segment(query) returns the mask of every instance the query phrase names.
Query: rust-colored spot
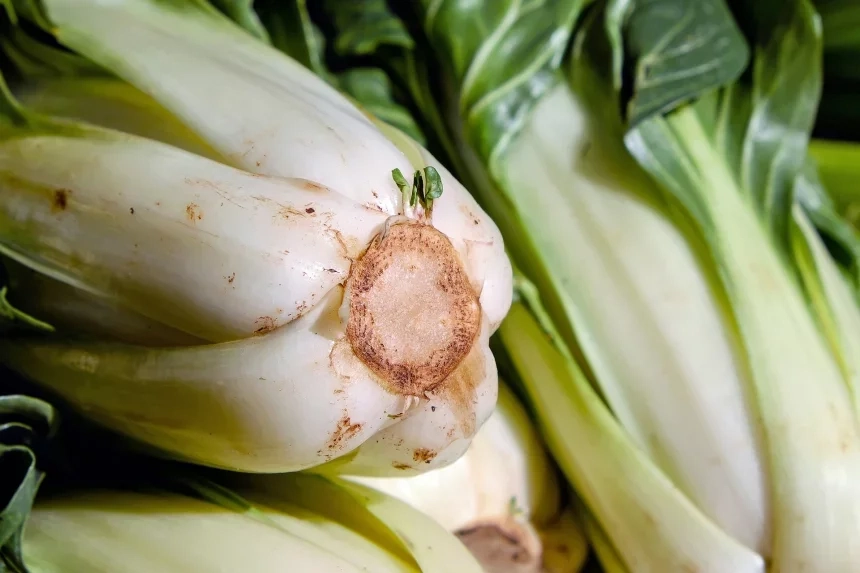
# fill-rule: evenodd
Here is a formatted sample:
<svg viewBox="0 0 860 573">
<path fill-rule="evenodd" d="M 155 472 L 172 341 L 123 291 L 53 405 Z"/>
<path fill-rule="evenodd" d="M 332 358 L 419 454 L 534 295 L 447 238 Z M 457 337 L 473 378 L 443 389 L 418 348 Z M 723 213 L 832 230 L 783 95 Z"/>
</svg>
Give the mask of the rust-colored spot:
<svg viewBox="0 0 860 573">
<path fill-rule="evenodd" d="M 430 463 L 436 456 L 438 453 L 434 451 L 427 448 L 416 448 L 413 453 L 413 460 L 420 463 Z"/>
<path fill-rule="evenodd" d="M 371 191 L 373 197 L 377 199 L 379 198 L 378 193 L 374 191 Z"/>
<path fill-rule="evenodd" d="M 345 411 L 343 416 L 339 421 L 334 431 L 327 442 L 326 447 L 329 450 L 336 450 L 341 448 L 345 442 L 352 438 L 362 429 L 362 423 L 352 423 L 348 414 Z"/>
<path fill-rule="evenodd" d="M 186 206 L 186 217 L 189 221 L 194 222 L 201 220 L 203 217 L 201 210 L 200 212 L 200 206 L 194 203 L 191 203 Z"/>
<path fill-rule="evenodd" d="M 336 269 L 332 268 L 325 268 L 324 271 L 330 273 L 336 273 L 340 272 Z"/>
<path fill-rule="evenodd" d="M 258 318 L 255 322 L 256 329 L 254 330 L 255 334 L 265 334 L 274 330 L 277 326 L 275 319 L 269 316 L 264 316 Z"/>
<path fill-rule="evenodd" d="M 66 189 L 58 189 L 54 191 L 52 199 L 52 206 L 53 210 L 58 211 L 62 211 L 66 209 L 68 205 L 69 196 L 71 193 L 71 191 Z"/>
<path fill-rule="evenodd" d="M 468 206 L 464 204 L 465 205 L 461 205 L 460 209 L 464 216 L 468 219 L 475 225 L 480 225 L 480 219 Z"/>
<path fill-rule="evenodd" d="M 226 277 L 229 284 L 232 284 L 234 281 L 236 277 L 236 273 L 234 271 L 233 273 Z"/>
<path fill-rule="evenodd" d="M 313 214 L 315 213 L 315 209 L 311 207 L 309 207 L 305 209 L 305 213 L 309 214 Z"/>
<path fill-rule="evenodd" d="M 129 209 L 130 214 L 134 215 L 135 211 L 133 207 Z"/>
<path fill-rule="evenodd" d="M 346 334 L 354 352 L 387 386 L 390 391 L 403 395 L 424 396 L 426 392 L 433 391 L 454 372 L 472 350 L 481 327 L 481 310 L 479 301 L 454 247 L 445 235 L 431 226 L 416 222 L 395 223 L 373 240 L 364 255 L 353 264 L 347 286 L 349 293 L 349 317 Z M 456 385 L 462 385 L 463 380 L 457 378 Z"/>
<path fill-rule="evenodd" d="M 398 462 L 393 462 L 392 465 L 395 469 L 402 470 L 409 470 L 413 468 L 407 464 L 402 463 Z"/>
</svg>

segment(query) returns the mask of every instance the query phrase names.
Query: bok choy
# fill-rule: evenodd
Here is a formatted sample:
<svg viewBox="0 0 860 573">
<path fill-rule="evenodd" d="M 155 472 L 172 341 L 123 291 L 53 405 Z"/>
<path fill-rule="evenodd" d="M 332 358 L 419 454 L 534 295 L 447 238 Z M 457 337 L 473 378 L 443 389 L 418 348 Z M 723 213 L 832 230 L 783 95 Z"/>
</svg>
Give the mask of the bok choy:
<svg viewBox="0 0 860 573">
<path fill-rule="evenodd" d="M 1 46 L 8 83 L 0 83 L 0 251 L 7 261 L 11 304 L 51 332 L 20 332 L 1 340 L 0 361 L 50 391 L 93 420 L 163 455 L 207 465 L 248 472 L 285 472 L 332 463 L 359 475 L 413 474 L 446 465 L 460 456 L 494 407 L 497 390 L 496 366 L 487 343 L 511 304 L 511 269 L 498 229 L 457 180 L 415 140 L 368 115 L 323 80 L 247 32 L 205 2 L 50 0 L 43 2 L 7 2 Z"/>
<path fill-rule="evenodd" d="M 598 553 L 612 571 L 860 571 L 860 439 L 857 362 L 860 357 L 855 235 L 834 208 L 807 149 L 821 91 L 821 21 L 809 1 L 747 3 L 614 0 L 463 3 L 431 0 L 406 5 L 365 1 L 365 18 L 335 18 L 341 3 L 331 1 L 321 29 L 328 31 L 338 65 L 378 66 L 399 86 L 424 130 L 500 228 L 518 268 L 518 299 L 499 333 L 555 457 L 578 492 Z M 413 35 L 414 48 L 384 40 L 385 19 L 402 20 Z M 345 50 L 361 24 L 377 47 Z"/>
</svg>

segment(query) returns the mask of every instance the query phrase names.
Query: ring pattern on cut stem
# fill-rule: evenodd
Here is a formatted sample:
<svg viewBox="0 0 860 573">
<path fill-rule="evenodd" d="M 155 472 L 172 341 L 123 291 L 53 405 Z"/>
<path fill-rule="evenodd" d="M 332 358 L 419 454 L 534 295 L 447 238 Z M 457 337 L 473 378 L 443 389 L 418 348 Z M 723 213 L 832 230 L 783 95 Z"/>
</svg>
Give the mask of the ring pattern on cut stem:
<svg viewBox="0 0 860 573">
<path fill-rule="evenodd" d="M 346 334 L 354 352 L 394 393 L 422 397 L 428 392 L 436 390 L 470 352 L 480 332 L 482 316 L 480 303 L 456 250 L 445 235 L 430 225 L 412 221 L 404 221 L 385 226 L 387 231 L 374 238 L 364 254 L 353 264 L 347 284 L 349 311 Z"/>
</svg>

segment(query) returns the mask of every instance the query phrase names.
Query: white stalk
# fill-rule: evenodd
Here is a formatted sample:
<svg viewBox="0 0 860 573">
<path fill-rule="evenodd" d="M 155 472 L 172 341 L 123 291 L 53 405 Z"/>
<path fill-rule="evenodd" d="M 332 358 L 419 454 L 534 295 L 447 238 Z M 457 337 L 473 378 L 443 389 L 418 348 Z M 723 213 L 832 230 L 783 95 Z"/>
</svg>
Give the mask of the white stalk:
<svg viewBox="0 0 860 573">
<path fill-rule="evenodd" d="M 528 309 L 521 303 L 515 303 L 499 332 L 519 373 L 539 420 L 552 420 L 552 424 L 542 424 L 542 431 L 548 447 L 571 483 L 598 520 L 611 535 L 611 540 L 622 561 L 630 571 L 662 572 L 691 570 L 696 571 L 764 573 L 764 558 L 738 542 L 712 521 L 685 496 L 636 445 L 591 386 L 556 333 L 546 333 L 551 323 L 538 301 L 535 288 L 523 285 L 530 304 Z M 532 311 L 540 316 L 539 323 Z"/>
<path fill-rule="evenodd" d="M 715 152 L 693 111 L 684 109 L 669 117 L 672 127 L 684 133 L 692 160 L 707 179 L 700 180 L 701 195 L 712 223 L 716 254 L 748 354 L 757 405 L 764 428 L 773 487 L 774 540 L 773 551 L 774 571 L 854 572 L 860 569 L 860 549 L 854 540 L 860 528 L 860 434 L 850 394 L 850 381 L 845 379 L 798 287 L 770 242 L 721 157 Z"/>
<path fill-rule="evenodd" d="M 263 482 L 260 487 L 243 486 L 230 491 L 207 483 L 192 483 L 196 497 L 165 491 L 97 490 L 69 491 L 38 500 L 29 518 L 23 541 L 24 559 L 31 571 L 42 573 L 110 571 L 115 573 L 174 572 L 198 571 L 202 573 L 248 570 L 263 573 L 290 571 L 327 572 L 373 571 L 382 573 L 407 572 L 443 573 L 453 567 L 465 573 L 479 573 L 479 566 L 457 540 L 420 513 L 377 492 L 346 483 L 330 481 L 311 476 L 295 474 L 284 476 L 282 490 L 275 492 Z"/>
<path fill-rule="evenodd" d="M 88 334 L 142 345 L 110 345 L 97 342 L 13 341 L 1 349 L 7 364 L 52 389 L 105 425 L 185 459 L 238 470 L 273 473 L 311 467 L 350 453 L 379 431 L 379 439 L 354 456 L 370 473 L 385 472 L 407 459 L 434 458 L 418 472 L 454 461 L 489 414 L 496 398 L 496 371 L 487 340 L 510 307 L 511 270 L 498 230 L 457 181 L 417 144 L 405 152 L 346 99 L 292 60 L 251 38 L 219 14 L 195 2 L 178 9 L 156 1 L 46 2 L 59 41 L 119 74 L 141 90 L 99 89 L 100 83 L 60 86 L 54 99 L 24 90 L 43 109 L 129 131 L 125 133 L 41 119 L 0 127 L 0 248 L 7 258 L 85 294 L 73 297 L 79 309 L 47 305 L 37 292 L 27 302 L 48 307 L 65 325 L 89 308 L 98 314 L 59 334 Z M 395 167 L 408 175 L 428 162 L 438 169 L 445 193 L 433 203 L 433 215 L 403 209 L 401 193 L 390 176 Z M 142 332 L 151 323 L 214 344 L 167 348 Z M 42 288 L 62 293 L 62 287 L 43 281 Z"/>
<path fill-rule="evenodd" d="M 385 390 L 361 361 L 330 361 L 336 330 L 340 294 L 337 289 L 291 326 L 257 337 L 213 345 L 176 348 L 151 348 L 107 343 L 9 342 L 0 346 L 2 361 L 28 377 L 38 380 L 83 411 L 89 418 L 190 461 L 245 471 L 278 472 L 304 469 L 349 452 L 380 429 L 402 406 L 404 399 Z"/>
<path fill-rule="evenodd" d="M 722 312 L 722 305 L 687 238 L 652 200 L 658 192 L 620 144 L 614 141 L 613 123 L 593 124 L 583 96 L 562 83 L 538 102 L 525 128 L 511 145 L 503 166 L 506 188 L 526 227 L 536 231 L 532 236 L 548 264 L 580 345 L 612 411 L 636 444 L 702 511 L 748 548 L 760 551 L 768 550 L 770 527 L 769 498 L 756 428 L 746 401 L 748 375 L 738 357 L 731 326 Z"/>
<path fill-rule="evenodd" d="M 487 257 L 490 261 L 504 256 L 499 231 L 460 184 L 423 148 L 418 155 L 407 157 L 390 138 L 409 138 L 365 116 L 349 100 L 310 71 L 271 47 L 262 44 L 212 9 L 193 3 L 171 10 L 156 1 L 48 0 L 45 5 L 60 42 L 101 64 L 153 98 L 233 165 L 257 174 L 307 179 L 340 192 L 353 200 L 393 216 L 402 212 L 402 195 L 389 176 L 394 167 L 406 174 L 430 164 L 438 169 L 450 197 L 448 205 L 434 205 L 433 225 L 449 236 L 463 259 L 469 259 L 469 244 L 493 245 Z M 482 302 L 492 325 L 498 325 L 509 304 L 509 297 L 490 296 Z M 489 275 L 503 288 L 509 285 L 510 270 L 496 264 L 486 265 L 497 272 Z M 418 165 L 410 164 L 410 158 L 424 161 Z M 180 132 L 171 128 L 171 137 Z"/>
<path fill-rule="evenodd" d="M 32 316 L 37 316 L 61 331 L 71 331 L 94 338 L 109 339 L 146 346 L 183 346 L 206 343 L 206 341 L 135 312 L 115 301 L 75 287 L 32 270 L 8 258 L 2 261 L 9 280 L 10 301 L 15 307 Z"/>
<path fill-rule="evenodd" d="M 118 302 L 143 315 L 206 340 L 226 341 L 268 331 L 297 318 L 347 276 L 351 262 L 385 223 L 386 214 L 366 208 L 312 182 L 255 176 L 163 144 L 114 133 L 98 132 L 90 137 L 36 136 L 0 141 L 0 175 L 5 196 L 0 209 L 1 240 L 5 254 L 54 278 Z"/>
<path fill-rule="evenodd" d="M 296 516 L 282 516 L 277 527 L 208 502 L 181 495 L 118 491 L 71 495 L 47 500 L 36 505 L 29 518 L 24 539 L 24 556 L 30 570 L 39 573 L 91 573 L 95 571 L 111 571 L 117 573 L 185 573 L 189 571 L 204 573 L 250 570 L 260 573 L 273 573 L 285 571 L 285 558 L 291 571 L 321 571 L 356 572 L 367 571 L 369 566 L 380 573 L 418 571 L 404 563 L 400 563 L 344 527 L 342 532 L 328 531 Z"/>
</svg>

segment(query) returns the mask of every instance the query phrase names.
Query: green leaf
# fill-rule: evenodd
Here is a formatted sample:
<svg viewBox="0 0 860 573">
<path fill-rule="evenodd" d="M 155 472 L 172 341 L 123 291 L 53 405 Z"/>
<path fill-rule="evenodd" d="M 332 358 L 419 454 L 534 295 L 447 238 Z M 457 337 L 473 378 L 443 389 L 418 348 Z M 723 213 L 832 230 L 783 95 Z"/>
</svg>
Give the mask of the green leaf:
<svg viewBox="0 0 860 573">
<path fill-rule="evenodd" d="M 666 112 L 710 90 L 735 80 L 747 66 L 749 51 L 746 43 L 723 0 L 699 0 L 695 2 L 679 2 L 675 0 L 648 0 L 628 3 L 632 6 L 627 10 L 610 10 L 610 17 L 623 19 L 609 24 L 620 28 L 613 37 L 624 39 L 624 57 L 632 95 L 626 105 L 626 118 L 633 125 L 654 114 Z M 626 0 L 609 4 L 627 4 Z"/>
<path fill-rule="evenodd" d="M 413 196 L 412 189 L 400 170 L 395 168 L 392 172 L 392 176 L 396 184 L 401 191 L 403 196 L 403 201 L 404 205 L 412 201 Z"/>
<path fill-rule="evenodd" d="M 9 130 L 28 126 L 30 122 L 28 117 L 9 89 L 2 74 L 0 74 L 0 134 L 3 134 L 5 123 L 5 130 Z"/>
<path fill-rule="evenodd" d="M 331 22 L 337 32 L 334 48 L 340 55 L 365 55 L 372 54 L 383 47 L 390 46 L 412 50 L 414 43 L 402 21 L 391 13 L 385 0 L 354 0 L 347 2 L 340 0 L 328 0 L 323 3 L 325 11 L 330 15 Z"/>
<path fill-rule="evenodd" d="M 14 323 L 19 323 L 24 326 L 38 330 L 49 332 L 54 332 L 55 328 L 51 325 L 21 311 L 11 304 L 7 299 L 8 287 L 3 286 L 0 290 L 0 317 Z"/>
<path fill-rule="evenodd" d="M 284 52 L 321 77 L 332 83 L 337 82 L 324 63 L 325 38 L 311 18 L 307 6 L 307 0 L 255 0 L 254 8 L 258 18 L 266 30 L 269 42 L 274 47 Z"/>
<path fill-rule="evenodd" d="M 414 207 L 417 203 L 419 198 L 422 195 L 421 190 L 422 180 L 420 171 L 416 170 L 414 173 L 413 177 L 412 194 L 409 202 L 410 206 Z"/>
<path fill-rule="evenodd" d="M 44 474 L 38 467 L 37 452 L 43 443 L 52 437 L 59 422 L 55 410 L 50 404 L 32 397 L 20 395 L 0 395 L 0 570 L 25 571 L 21 547 L 23 530 Z"/>
<path fill-rule="evenodd" d="M 824 50 L 832 54 L 856 52 L 860 47 L 860 5 L 854 0 L 815 0 L 815 7 L 821 17 L 823 32 Z M 857 74 L 857 65 L 852 66 L 852 71 Z"/>
<path fill-rule="evenodd" d="M 394 169 L 392 172 L 392 176 L 395 182 L 401 190 L 405 193 L 407 193 L 409 189 L 409 185 L 407 181 L 400 170 L 401 169 Z"/>
<path fill-rule="evenodd" d="M 408 110 L 395 102 L 391 81 L 386 73 L 378 68 L 354 68 L 337 75 L 337 83 L 338 87 L 355 99 L 364 109 L 379 119 L 395 127 L 420 143 L 425 139 L 421 130 Z"/>
<path fill-rule="evenodd" d="M 440 197 L 443 191 L 442 180 L 437 170 L 431 166 L 424 167 L 424 176 L 426 183 L 426 189 L 425 196 L 428 201 L 434 200 Z"/>
<path fill-rule="evenodd" d="M 846 273 L 854 289 L 860 294 L 860 236 L 852 218 L 858 215 L 857 210 L 860 206 L 856 198 L 856 189 L 855 180 L 850 177 L 851 170 L 857 170 L 854 163 L 832 166 L 828 163 L 819 161 L 818 170 L 813 162 L 809 160 L 797 182 L 796 189 L 796 200 L 803 208 L 806 214 L 826 244 L 830 254 Z M 821 145 L 812 144 L 813 157 L 820 159 Z"/>
<path fill-rule="evenodd" d="M 751 70 L 743 80 L 718 92 L 706 95 L 683 112 L 695 120 L 705 133 L 708 145 L 720 152 L 737 190 L 754 204 L 765 226 L 776 240 L 785 246 L 796 180 L 805 162 L 810 131 L 814 120 L 821 87 L 820 64 L 820 30 L 811 7 L 805 2 L 793 2 L 793 9 L 771 14 L 754 22 L 756 50 Z M 700 205 L 694 204 L 702 198 L 690 179 L 696 167 L 678 161 L 682 157 L 672 145 L 685 145 L 689 139 L 659 116 L 632 128 L 627 137 L 628 147 L 653 174 L 669 188 L 706 229 L 709 225 Z"/>
<path fill-rule="evenodd" d="M 481 158 L 488 160 L 492 174 L 498 172 L 497 164 L 506 147 L 524 125 L 533 106 L 559 79 L 558 70 L 567 47 L 574 24 L 589 0 L 538 1 L 524 2 L 505 0 L 478 2 L 436 1 L 424 0 L 424 28 L 427 32 L 430 44 L 451 72 L 456 83 L 457 105 L 464 122 L 462 127 L 465 137 Z"/>
</svg>

